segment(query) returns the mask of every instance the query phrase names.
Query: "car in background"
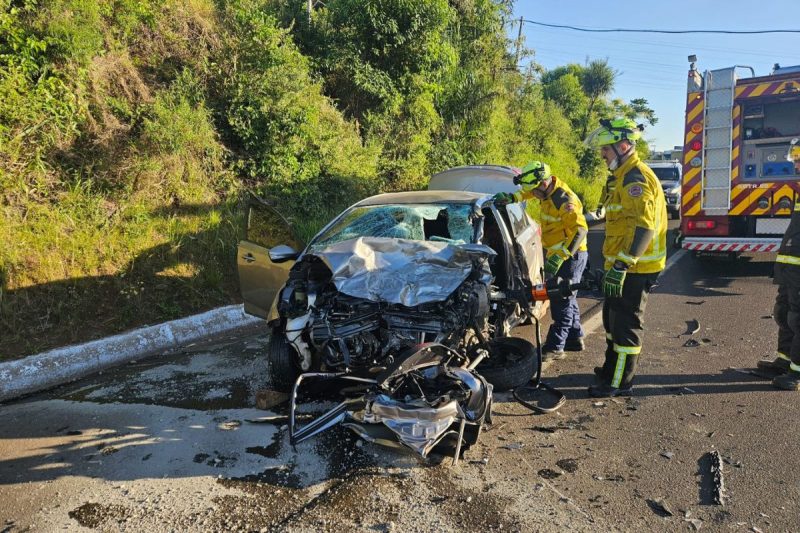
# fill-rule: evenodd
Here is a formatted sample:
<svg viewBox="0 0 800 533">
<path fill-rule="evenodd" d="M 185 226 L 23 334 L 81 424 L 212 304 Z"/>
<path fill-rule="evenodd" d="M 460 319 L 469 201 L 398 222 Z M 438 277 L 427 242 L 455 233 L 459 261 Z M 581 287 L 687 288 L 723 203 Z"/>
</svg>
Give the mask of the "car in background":
<svg viewBox="0 0 800 533">
<path fill-rule="evenodd" d="M 681 182 L 682 168 L 679 161 L 673 160 L 646 161 L 646 163 L 656 175 L 661 183 L 662 188 L 664 192 L 668 214 L 671 218 L 676 219 L 680 217 L 681 195 Z"/>
</svg>

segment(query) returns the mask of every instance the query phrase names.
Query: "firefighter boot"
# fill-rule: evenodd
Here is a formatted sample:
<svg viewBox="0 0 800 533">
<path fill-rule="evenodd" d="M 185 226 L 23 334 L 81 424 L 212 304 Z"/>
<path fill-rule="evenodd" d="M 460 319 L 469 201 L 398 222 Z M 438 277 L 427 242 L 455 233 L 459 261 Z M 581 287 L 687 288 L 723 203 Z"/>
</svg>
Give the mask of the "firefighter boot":
<svg viewBox="0 0 800 533">
<path fill-rule="evenodd" d="M 589 387 L 588 392 L 591 397 L 599 398 L 621 396 L 631 396 L 633 389 L 632 385 L 638 361 L 638 354 L 627 354 L 621 353 L 617 355 L 610 381 L 605 378 L 609 375 L 605 371 L 599 378 L 598 383 Z"/>
<path fill-rule="evenodd" d="M 606 349 L 604 362 L 602 366 L 594 367 L 595 380 L 597 384 L 607 383 L 610 382 L 613 374 L 616 361 L 616 353 L 613 348 L 613 341 L 610 334 L 606 333 L 606 340 L 607 345 Z"/>
<path fill-rule="evenodd" d="M 800 391 L 800 372 L 794 370 L 790 370 L 785 373 L 775 377 L 772 382 L 774 387 L 785 390 Z"/>
<path fill-rule="evenodd" d="M 765 359 L 759 360 L 756 367 L 760 370 L 773 373 L 780 374 L 788 372 L 790 367 L 790 359 L 778 351 L 775 360 Z"/>
<path fill-rule="evenodd" d="M 578 352 L 583 351 L 585 347 L 584 341 L 582 337 L 578 337 L 574 339 L 567 339 L 564 349 L 565 351 Z"/>
</svg>

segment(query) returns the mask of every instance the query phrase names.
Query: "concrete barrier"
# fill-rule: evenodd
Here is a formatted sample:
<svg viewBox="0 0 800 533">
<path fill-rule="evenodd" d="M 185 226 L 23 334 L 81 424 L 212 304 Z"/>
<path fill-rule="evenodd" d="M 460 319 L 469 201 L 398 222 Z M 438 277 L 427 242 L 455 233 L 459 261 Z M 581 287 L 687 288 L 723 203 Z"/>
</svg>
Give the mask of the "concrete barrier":
<svg viewBox="0 0 800 533">
<path fill-rule="evenodd" d="M 107 368 L 144 357 L 171 350 L 209 336 L 257 324 L 264 320 L 244 314 L 242 305 L 232 305 L 184 318 L 77 345 L 59 348 L 13 361 L 0 363 L 0 402 L 78 379 Z"/>
</svg>

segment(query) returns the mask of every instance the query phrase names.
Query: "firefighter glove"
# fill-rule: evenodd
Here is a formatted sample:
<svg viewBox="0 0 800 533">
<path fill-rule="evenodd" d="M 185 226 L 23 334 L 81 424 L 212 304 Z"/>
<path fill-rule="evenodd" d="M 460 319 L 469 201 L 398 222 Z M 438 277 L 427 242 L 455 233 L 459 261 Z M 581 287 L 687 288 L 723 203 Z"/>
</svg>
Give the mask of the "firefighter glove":
<svg viewBox="0 0 800 533">
<path fill-rule="evenodd" d="M 554 253 L 546 260 L 544 267 L 544 271 L 547 276 L 554 276 L 559 270 L 565 260 L 562 256 Z"/>
<path fill-rule="evenodd" d="M 515 201 L 513 194 L 501 192 L 494 195 L 493 200 L 495 205 L 499 207 L 505 206 L 510 203 L 514 203 Z"/>
<path fill-rule="evenodd" d="M 622 296 L 623 286 L 626 275 L 626 270 L 612 267 L 605 274 L 603 280 L 603 292 L 608 297 L 614 297 L 618 298 Z"/>
</svg>

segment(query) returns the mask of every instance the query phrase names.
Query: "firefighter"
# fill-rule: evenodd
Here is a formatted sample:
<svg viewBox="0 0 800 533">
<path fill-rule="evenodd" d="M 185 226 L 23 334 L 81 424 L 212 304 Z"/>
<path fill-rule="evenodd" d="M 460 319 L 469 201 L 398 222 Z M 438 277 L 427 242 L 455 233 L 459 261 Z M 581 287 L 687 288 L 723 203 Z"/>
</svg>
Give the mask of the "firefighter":
<svg viewBox="0 0 800 533">
<path fill-rule="evenodd" d="M 630 119 L 601 120 L 601 126 L 590 134 L 585 141 L 586 145 L 598 149 L 612 175 L 607 184 L 605 237 L 603 248 L 605 274 L 602 283 L 605 299 L 603 307 L 603 321 L 607 343 L 604 366 L 595 368 L 597 382 L 588 388 L 591 397 L 629 396 L 642 348 L 643 318 L 648 295 L 660 272 L 664 269 L 666 257 L 667 210 L 662 188 L 658 179 L 651 169 L 640 160 L 635 149 L 636 140 L 640 139 L 643 128 Z"/>
<path fill-rule="evenodd" d="M 575 283 L 580 282 L 588 257 L 586 242 L 588 228 L 583 212 L 582 203 L 566 183 L 553 176 L 548 164 L 533 160 L 514 179 L 514 183 L 522 186 L 521 190 L 512 194 L 498 193 L 494 198 L 495 204 L 499 206 L 534 198 L 540 201 L 540 215 L 543 245 L 546 255 L 544 270 L 547 277 L 557 276 Z M 542 360 L 562 359 L 567 351 L 583 351 L 584 345 L 579 306 L 574 293 L 567 299 L 555 299 L 550 302 L 553 322 L 550 327 L 543 347 Z"/>
<path fill-rule="evenodd" d="M 763 360 L 758 362 L 758 367 L 763 370 L 769 370 L 780 374 L 773 378 L 773 385 L 778 388 L 789 390 L 800 390 L 800 203 L 796 201 L 789 225 L 782 240 L 774 268 L 774 283 L 778 285 L 778 291 L 774 308 L 774 316 L 778 326 L 778 350 L 775 360 Z"/>
</svg>

